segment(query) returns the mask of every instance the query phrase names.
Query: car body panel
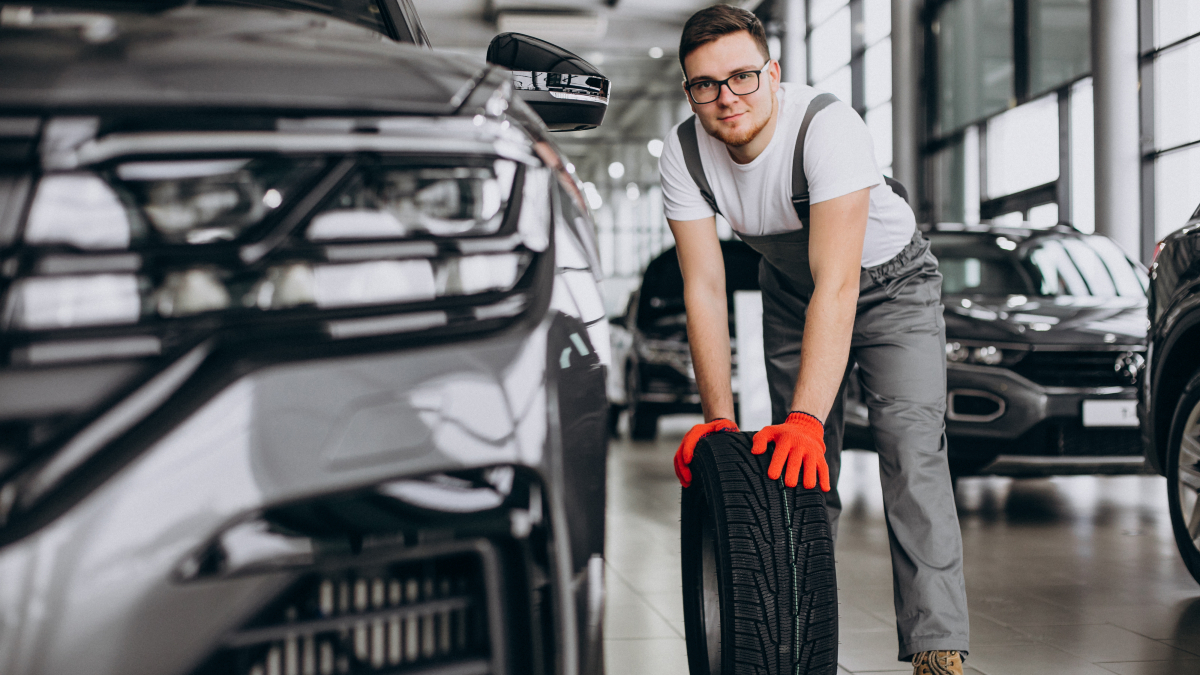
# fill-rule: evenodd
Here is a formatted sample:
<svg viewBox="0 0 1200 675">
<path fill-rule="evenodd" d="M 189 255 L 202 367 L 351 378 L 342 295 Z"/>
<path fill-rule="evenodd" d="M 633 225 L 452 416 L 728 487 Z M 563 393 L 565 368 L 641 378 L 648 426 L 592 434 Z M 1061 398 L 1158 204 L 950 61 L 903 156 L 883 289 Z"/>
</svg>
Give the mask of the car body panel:
<svg viewBox="0 0 1200 675">
<path fill-rule="evenodd" d="M 1151 324 L 1146 366 L 1141 379 L 1139 410 L 1141 422 L 1143 448 L 1147 462 L 1160 474 L 1165 474 L 1166 436 L 1170 427 L 1175 405 L 1187 381 L 1200 367 L 1200 208 L 1187 225 L 1163 238 L 1151 268 L 1148 314 Z"/>
</svg>

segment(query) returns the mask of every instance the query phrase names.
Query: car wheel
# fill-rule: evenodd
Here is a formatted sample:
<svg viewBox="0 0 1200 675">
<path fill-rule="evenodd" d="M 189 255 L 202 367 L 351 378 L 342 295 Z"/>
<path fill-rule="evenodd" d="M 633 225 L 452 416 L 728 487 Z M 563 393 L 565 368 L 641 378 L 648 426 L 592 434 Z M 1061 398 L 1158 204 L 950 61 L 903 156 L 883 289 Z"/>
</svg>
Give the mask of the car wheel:
<svg viewBox="0 0 1200 675">
<path fill-rule="evenodd" d="M 610 404 L 608 408 L 606 427 L 610 437 L 614 437 L 618 436 L 618 431 L 620 415 L 623 407 Z"/>
<path fill-rule="evenodd" d="M 1172 524 L 1177 544 L 1186 567 L 1195 579 L 1200 583 L 1200 371 L 1198 371 L 1185 388 L 1175 411 L 1170 431 L 1166 462 L 1166 473 L 1168 489 L 1168 501 Z"/>
<path fill-rule="evenodd" d="M 627 393 L 626 398 L 629 416 L 630 437 L 635 440 L 653 440 L 657 434 L 658 410 L 650 405 L 639 401 L 639 392 L 640 386 L 636 365 L 631 364 L 626 373 L 626 379 Z"/>
<path fill-rule="evenodd" d="M 682 568 L 686 644 L 690 673 L 708 675 L 739 672 L 833 675 L 836 671 L 838 611 L 833 546 L 823 495 L 819 491 L 784 487 L 781 480 L 769 480 L 766 475 L 770 455 L 751 455 L 751 433 L 716 433 L 699 442 L 691 464 L 693 483 L 683 490 L 681 522 Z"/>
</svg>

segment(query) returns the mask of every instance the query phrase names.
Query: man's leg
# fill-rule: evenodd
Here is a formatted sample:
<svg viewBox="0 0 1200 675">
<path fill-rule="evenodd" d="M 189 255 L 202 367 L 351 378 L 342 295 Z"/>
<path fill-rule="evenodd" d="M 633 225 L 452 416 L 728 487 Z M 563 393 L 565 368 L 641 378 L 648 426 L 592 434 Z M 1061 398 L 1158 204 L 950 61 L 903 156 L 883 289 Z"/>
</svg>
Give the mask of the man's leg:
<svg viewBox="0 0 1200 675">
<path fill-rule="evenodd" d="M 800 300 L 763 292 L 763 315 L 764 349 L 768 382 L 772 406 L 772 424 L 782 424 L 788 415 L 799 371 L 801 344 L 804 325 L 804 305 Z M 825 458 L 829 469 L 831 491 L 825 494 L 825 502 L 832 535 L 836 543 L 839 519 L 842 508 L 837 488 L 844 427 L 843 415 L 846 386 L 852 363 L 848 363 L 841 387 L 824 425 Z"/>
<path fill-rule="evenodd" d="M 856 323 L 854 345 L 879 460 L 891 553 L 900 660 L 907 660 L 916 653 L 935 650 L 969 651 L 969 630 L 962 562 L 962 543 L 948 465 L 944 425 L 945 403 L 945 332 L 939 296 L 940 276 L 918 276 L 902 288 L 897 297 L 861 311 Z"/>
</svg>

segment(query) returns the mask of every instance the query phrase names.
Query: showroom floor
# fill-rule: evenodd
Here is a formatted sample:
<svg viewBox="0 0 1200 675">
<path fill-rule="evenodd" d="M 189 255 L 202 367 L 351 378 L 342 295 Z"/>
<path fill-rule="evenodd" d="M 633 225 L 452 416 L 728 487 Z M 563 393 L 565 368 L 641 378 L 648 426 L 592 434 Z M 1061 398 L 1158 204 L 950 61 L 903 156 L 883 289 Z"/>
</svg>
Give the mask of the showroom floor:
<svg viewBox="0 0 1200 675">
<path fill-rule="evenodd" d="M 972 648 L 966 671 L 973 675 L 1200 675 L 1200 586 L 1186 573 L 1171 536 L 1163 478 L 1132 476 L 1039 479 L 973 478 L 960 481 L 958 499 L 971 618 Z M 679 489 L 670 461 L 683 433 L 699 418 L 676 416 L 662 419 L 659 439 L 652 444 L 615 439 L 610 446 L 608 475 L 606 663 L 609 675 L 673 675 L 687 673 L 680 588 L 679 531 Z M 911 673 L 911 668 L 897 662 L 890 570 L 876 455 L 854 451 L 844 457 L 841 486 L 845 507 L 837 550 L 840 609 L 839 673 Z"/>
</svg>

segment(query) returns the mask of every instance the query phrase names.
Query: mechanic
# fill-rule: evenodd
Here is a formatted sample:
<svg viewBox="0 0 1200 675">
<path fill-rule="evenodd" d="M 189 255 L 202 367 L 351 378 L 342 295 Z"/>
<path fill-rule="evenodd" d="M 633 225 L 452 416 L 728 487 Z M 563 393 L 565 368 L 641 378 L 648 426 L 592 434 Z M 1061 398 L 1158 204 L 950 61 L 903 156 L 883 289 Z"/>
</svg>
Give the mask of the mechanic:
<svg viewBox="0 0 1200 675">
<path fill-rule="evenodd" d="M 873 143 L 865 124 L 850 106 L 803 84 L 781 84 L 780 65 L 770 58 L 763 25 L 750 11 L 718 4 L 695 13 L 684 26 L 679 52 L 685 88 L 694 115 L 669 133 L 660 164 L 664 206 L 683 273 L 688 335 L 705 421 L 688 432 L 675 457 L 676 473 L 685 488 L 691 482 L 689 464 L 698 439 L 719 431 L 736 431 L 730 376 L 730 343 L 723 262 L 716 229 L 715 213 L 722 214 L 741 238 L 763 256 L 759 274 L 762 291 L 764 344 L 774 423 L 754 435 L 753 452 L 759 455 L 775 444 L 767 475 L 794 488 L 803 470 L 805 488 L 822 488 L 835 538 L 841 506 L 836 487 L 840 461 L 844 391 L 852 363 L 858 364 L 879 459 L 891 553 L 900 661 L 913 661 L 915 674 L 962 673 L 962 658 L 968 652 L 968 620 L 961 540 L 948 464 L 945 432 L 945 331 L 940 300 L 941 274 L 908 204 L 885 181 L 875 161 Z"/>
</svg>

